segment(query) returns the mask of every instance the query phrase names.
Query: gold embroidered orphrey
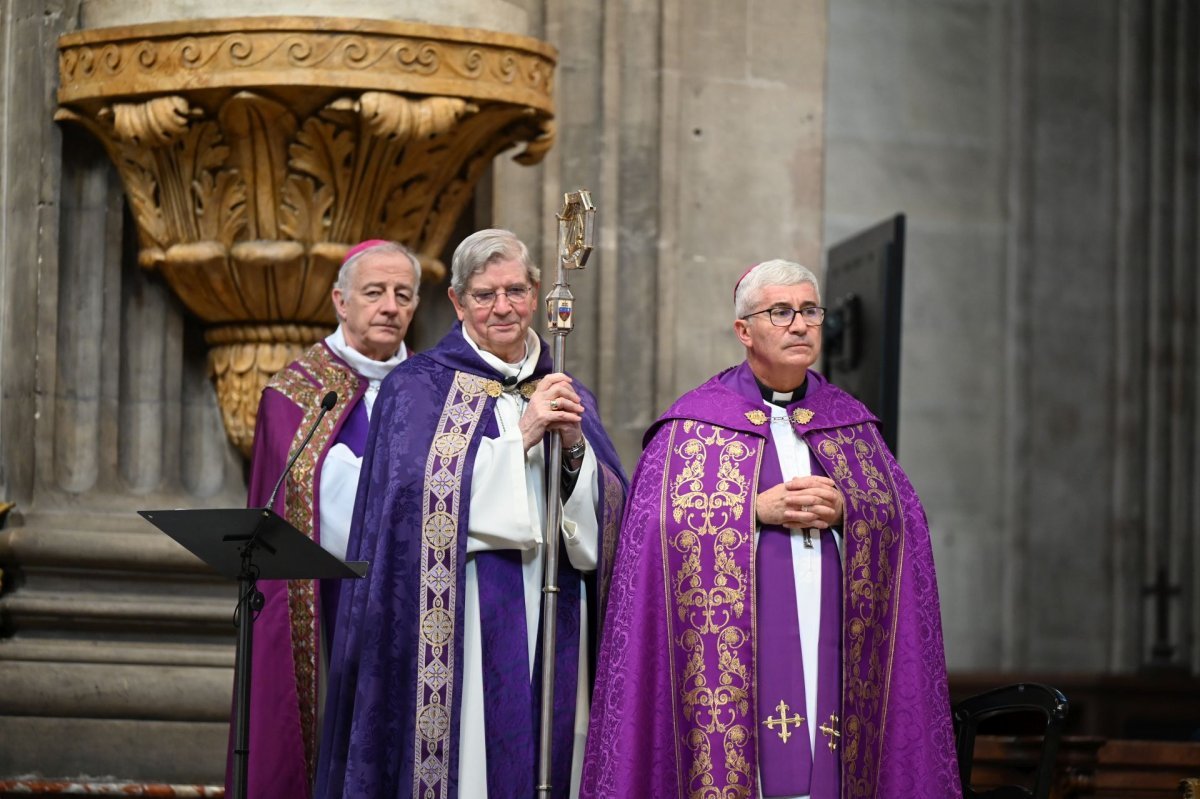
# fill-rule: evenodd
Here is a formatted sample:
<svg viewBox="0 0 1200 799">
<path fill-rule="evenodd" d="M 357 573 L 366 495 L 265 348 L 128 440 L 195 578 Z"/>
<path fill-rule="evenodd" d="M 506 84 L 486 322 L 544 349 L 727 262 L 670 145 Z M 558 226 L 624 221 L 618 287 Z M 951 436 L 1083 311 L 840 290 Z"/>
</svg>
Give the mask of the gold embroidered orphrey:
<svg viewBox="0 0 1200 799">
<path fill-rule="evenodd" d="M 455 714 L 455 626 L 457 617 L 458 529 L 463 503 L 470 501 L 462 492 L 464 474 L 470 466 L 466 455 L 478 424 L 488 405 L 485 378 L 456 371 L 442 411 L 428 454 L 422 491 L 422 535 L 419 590 L 420 618 L 416 647 L 418 652 L 412 795 L 428 799 L 444 799 L 450 795 L 451 736 Z"/>
<path fill-rule="evenodd" d="M 844 789 L 847 799 L 868 799 L 874 795 L 884 743 L 883 726 L 868 720 L 880 718 L 890 696 L 892 672 L 888 654 L 896 639 L 896 593 L 904 565 L 904 521 L 898 502 L 895 480 L 885 462 L 877 466 L 876 456 L 885 445 L 874 425 L 857 424 L 824 432 L 816 447 L 820 459 L 845 496 L 849 507 L 857 508 L 856 519 L 845 531 L 848 556 L 843 564 L 847 589 L 843 679 L 844 713 L 829 726 L 830 745 L 843 751 L 843 765 L 847 779 Z M 862 481 L 856 478 L 849 459 L 856 460 Z"/>
<path fill-rule="evenodd" d="M 751 576 L 748 565 L 737 557 L 753 546 L 749 526 L 740 520 L 747 512 L 753 486 L 757 481 L 762 449 L 757 438 L 711 424 L 682 419 L 673 423 L 668 446 L 672 463 L 664 472 L 664 489 L 669 497 L 660 520 L 664 557 L 674 571 L 668 581 L 668 611 L 674 680 L 679 687 L 676 709 L 683 717 L 677 721 L 692 760 L 686 794 L 695 799 L 710 796 L 716 773 L 724 775 L 730 797 L 747 797 L 752 780 L 753 761 L 746 756 L 746 746 L 754 738 L 745 723 L 755 717 L 750 711 L 753 645 L 741 619 L 750 607 Z M 719 665 L 720 677 L 711 684 L 704 663 L 710 658 Z"/>
<path fill-rule="evenodd" d="M 793 734 L 788 729 L 788 725 L 794 725 L 798 730 L 805 720 L 796 712 L 790 718 L 787 714 L 790 707 L 781 699 L 775 709 L 779 714 L 779 718 L 768 716 L 762 723 L 769 728 L 777 732 L 782 742 L 786 743 Z"/>
<path fill-rule="evenodd" d="M 309 446 L 301 451 L 287 480 L 285 490 L 285 515 L 291 523 L 308 537 L 313 538 L 316 521 L 313 514 L 318 477 L 317 466 L 342 418 L 351 411 L 361 386 L 361 378 L 334 357 L 322 343 L 310 348 L 299 360 L 299 366 L 309 374 L 285 367 L 268 384 L 300 407 L 307 409 L 295 432 L 290 451 L 297 451 L 320 411 L 319 400 L 327 390 L 335 390 L 344 400 L 314 434 Z M 319 643 L 316 582 L 312 580 L 292 580 L 287 583 L 291 643 L 301 729 L 307 772 L 311 779 L 315 771 L 317 753 L 319 688 L 317 651 Z"/>
</svg>

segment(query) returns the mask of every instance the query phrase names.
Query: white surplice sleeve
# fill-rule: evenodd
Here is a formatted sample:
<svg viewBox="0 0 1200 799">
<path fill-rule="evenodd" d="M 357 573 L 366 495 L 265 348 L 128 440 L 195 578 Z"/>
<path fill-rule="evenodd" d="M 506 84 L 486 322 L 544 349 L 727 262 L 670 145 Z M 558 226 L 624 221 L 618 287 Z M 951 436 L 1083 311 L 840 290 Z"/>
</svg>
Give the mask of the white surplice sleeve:
<svg viewBox="0 0 1200 799">
<path fill-rule="evenodd" d="M 545 496 L 543 483 L 544 461 L 541 445 L 525 453 L 519 429 L 513 429 L 496 438 L 484 438 L 480 443 L 473 466 L 469 515 L 467 553 L 507 549 L 529 550 L 539 546 L 543 539 Z M 571 564 L 578 570 L 595 570 L 597 562 L 599 521 L 597 508 L 599 498 L 597 461 L 590 446 L 585 454 L 574 492 L 563 507 L 562 534 Z"/>
</svg>

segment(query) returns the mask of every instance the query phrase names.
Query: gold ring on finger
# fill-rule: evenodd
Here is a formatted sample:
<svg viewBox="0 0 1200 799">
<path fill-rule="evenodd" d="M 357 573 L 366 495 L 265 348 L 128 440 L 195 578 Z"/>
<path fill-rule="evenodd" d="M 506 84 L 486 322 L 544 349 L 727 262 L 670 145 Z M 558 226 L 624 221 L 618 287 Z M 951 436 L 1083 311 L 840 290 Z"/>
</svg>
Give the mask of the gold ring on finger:
<svg viewBox="0 0 1200 799">
<path fill-rule="evenodd" d="M 556 398 L 550 401 L 550 408 L 556 412 L 559 408 L 559 400 Z"/>
</svg>

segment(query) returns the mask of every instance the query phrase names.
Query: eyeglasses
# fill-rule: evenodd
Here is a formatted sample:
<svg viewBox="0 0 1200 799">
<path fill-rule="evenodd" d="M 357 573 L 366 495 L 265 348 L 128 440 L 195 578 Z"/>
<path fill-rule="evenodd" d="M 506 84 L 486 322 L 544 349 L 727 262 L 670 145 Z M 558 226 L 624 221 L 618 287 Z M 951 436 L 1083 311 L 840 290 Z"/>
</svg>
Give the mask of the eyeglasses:
<svg viewBox="0 0 1200 799">
<path fill-rule="evenodd" d="M 511 286 L 505 289 L 476 292 L 466 292 L 479 306 L 489 308 L 493 306 L 499 295 L 505 296 L 511 305 L 520 305 L 530 298 L 532 291 L 532 286 Z"/>
<path fill-rule="evenodd" d="M 783 306 L 785 307 L 772 307 L 745 315 L 742 319 L 748 319 L 753 316 L 766 313 L 772 325 L 782 327 L 789 327 L 793 322 L 795 317 L 798 313 L 808 326 L 820 326 L 823 322 L 827 308 L 816 306 L 809 306 L 799 309 Z"/>
</svg>

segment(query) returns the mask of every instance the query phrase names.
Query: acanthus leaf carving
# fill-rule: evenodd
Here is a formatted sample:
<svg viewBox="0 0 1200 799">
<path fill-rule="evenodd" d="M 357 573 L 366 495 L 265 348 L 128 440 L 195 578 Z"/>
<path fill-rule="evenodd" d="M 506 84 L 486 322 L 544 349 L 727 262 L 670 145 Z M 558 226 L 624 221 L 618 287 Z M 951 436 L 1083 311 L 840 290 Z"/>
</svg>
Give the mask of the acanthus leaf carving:
<svg viewBox="0 0 1200 799">
<path fill-rule="evenodd" d="M 478 111 L 478 107 L 461 98 L 435 97 L 414 100 L 397 94 L 371 91 L 363 93 L 356 106 L 365 123 L 366 129 L 371 135 L 398 140 L 402 143 L 414 138 L 423 138 L 448 133 L 456 127 L 462 117 Z"/>
<path fill-rule="evenodd" d="M 287 107 L 275 101 L 251 92 L 243 91 L 230 98 L 219 110 L 220 125 L 232 145 L 230 162 L 246 187 L 246 208 L 247 239 L 275 239 L 280 233 L 281 196 L 287 176 L 287 148 L 297 129 L 296 117 Z"/>
<path fill-rule="evenodd" d="M 314 203 L 308 210 L 311 222 L 320 222 L 321 236 L 315 240 L 349 241 L 355 237 L 342 235 L 345 225 L 338 222 L 348 214 L 342 209 L 349 197 L 351 173 L 357 143 L 352 132 L 325 118 L 328 111 L 323 111 L 320 116 L 310 118 L 303 123 L 289 149 L 289 167 L 292 172 L 309 176 L 316 184 L 311 193 Z M 325 210 L 319 217 L 314 214 L 319 207 Z"/>
<path fill-rule="evenodd" d="M 539 135 L 531 141 L 527 142 L 521 152 L 514 156 L 513 160 L 520 164 L 528 166 L 540 163 L 555 142 L 557 127 L 554 119 L 544 119 L 539 122 Z"/>
<path fill-rule="evenodd" d="M 327 240 L 328 223 L 334 199 L 333 190 L 328 184 L 317 185 L 311 178 L 291 173 L 284 183 L 280 213 L 280 230 L 283 235 L 294 240 L 311 243 Z"/>
<path fill-rule="evenodd" d="M 110 109 L 114 134 L 120 141 L 147 148 L 165 147 L 176 141 L 188 129 L 190 118 L 201 112 L 193 112 L 186 99 L 177 95 L 151 98 L 142 103 L 114 103 Z"/>
</svg>

